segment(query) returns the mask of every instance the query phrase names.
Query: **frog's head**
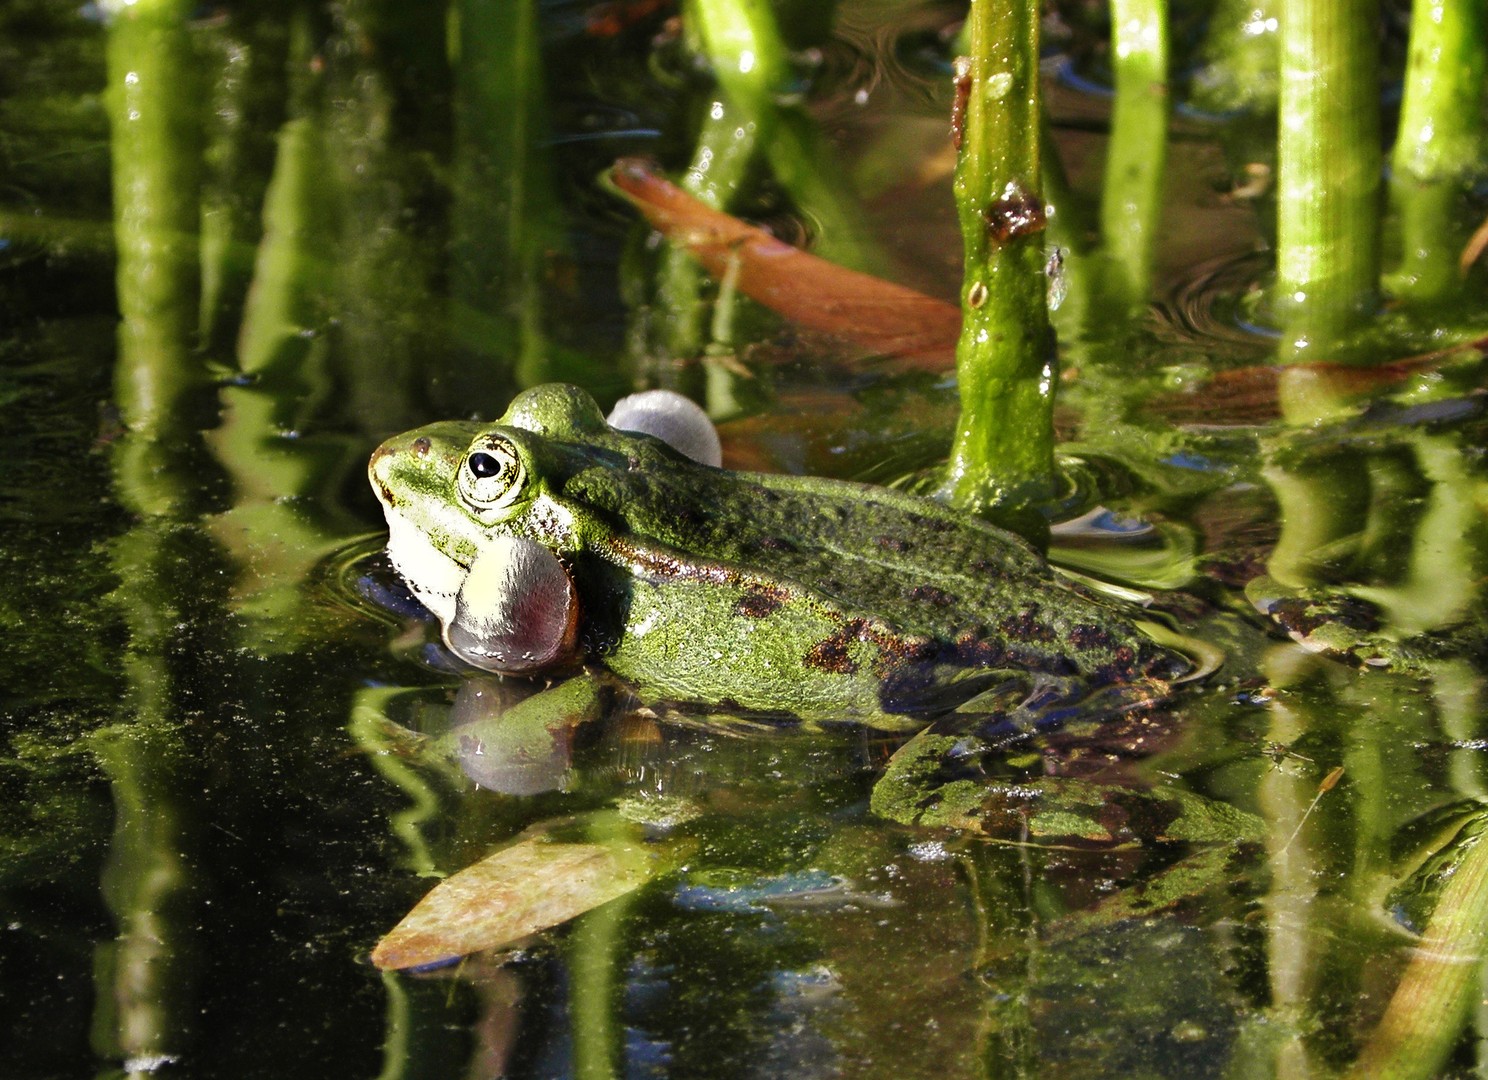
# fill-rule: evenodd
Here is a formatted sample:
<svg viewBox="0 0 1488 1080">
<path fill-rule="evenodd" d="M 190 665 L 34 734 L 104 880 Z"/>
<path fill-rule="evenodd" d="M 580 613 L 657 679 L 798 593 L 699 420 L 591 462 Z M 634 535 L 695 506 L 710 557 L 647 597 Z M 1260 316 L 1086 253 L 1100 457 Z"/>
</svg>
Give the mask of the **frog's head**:
<svg viewBox="0 0 1488 1080">
<path fill-rule="evenodd" d="M 556 385 L 534 388 L 517 397 L 498 423 L 439 422 L 388 439 L 372 455 L 368 468 L 370 483 L 383 507 L 389 526 L 388 556 L 418 598 L 444 624 L 446 640 L 465 658 L 502 671 L 530 670 L 553 662 L 572 646 L 577 600 L 557 553 L 573 550 L 577 542 L 572 512 L 548 492 L 562 448 L 600 439 L 610 430 L 592 398 L 575 387 Z"/>
<path fill-rule="evenodd" d="M 497 424 L 450 422 L 432 424 L 387 440 L 372 454 L 368 476 L 389 523 L 388 556 L 418 598 L 443 622 L 446 640 L 459 655 L 477 665 L 504 672 L 533 671 L 573 658 L 579 601 L 565 562 L 585 545 L 584 535 L 603 530 L 585 498 L 560 497 L 565 482 L 580 473 L 590 476 L 587 495 L 621 490 L 603 478 L 643 460 L 674 470 L 681 460 L 653 439 L 611 427 L 589 394 L 573 386 L 554 384 L 533 388 L 516 397 Z M 652 431 L 716 462 L 719 442 L 706 415 L 680 395 L 656 390 L 629 398 L 616 422 L 633 431 Z"/>
<path fill-rule="evenodd" d="M 394 563 L 426 606 L 448 622 L 456 594 L 471 566 L 497 536 L 525 536 L 555 550 L 563 547 L 569 524 L 545 499 L 556 446 L 597 440 L 610 430 L 593 399 L 576 387 L 558 384 L 537 387 L 518 396 L 498 423 L 438 422 L 388 439 L 372 455 L 368 465 L 369 481 L 384 509 L 390 531 L 389 551 Z"/>
</svg>

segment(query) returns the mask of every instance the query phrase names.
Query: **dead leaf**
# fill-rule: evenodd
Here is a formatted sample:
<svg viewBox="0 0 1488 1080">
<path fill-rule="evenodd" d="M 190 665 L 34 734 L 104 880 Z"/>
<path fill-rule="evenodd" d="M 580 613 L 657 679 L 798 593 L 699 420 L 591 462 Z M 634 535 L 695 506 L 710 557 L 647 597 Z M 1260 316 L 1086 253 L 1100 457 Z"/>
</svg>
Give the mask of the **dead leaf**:
<svg viewBox="0 0 1488 1080">
<path fill-rule="evenodd" d="M 940 372 L 952 367 L 960 326 L 959 307 L 879 278 L 845 268 L 788 245 L 764 230 L 707 206 L 663 177 L 645 160 L 630 158 L 617 161 L 610 174 L 614 186 L 668 239 L 687 248 L 717 279 L 732 271 L 741 292 L 798 325 L 845 339 L 869 351 L 898 359 L 902 366 Z"/>
<path fill-rule="evenodd" d="M 669 864 L 662 850 L 631 843 L 560 843 L 538 838 L 518 842 L 453 875 L 436 885 L 374 949 L 371 960 L 379 969 L 390 970 L 431 965 L 511 943 L 523 937 L 560 924 L 640 887 Z"/>
<path fill-rule="evenodd" d="M 1459 272 L 1465 276 L 1472 266 L 1488 247 L 1488 218 L 1477 228 L 1465 246 L 1459 260 Z"/>
</svg>

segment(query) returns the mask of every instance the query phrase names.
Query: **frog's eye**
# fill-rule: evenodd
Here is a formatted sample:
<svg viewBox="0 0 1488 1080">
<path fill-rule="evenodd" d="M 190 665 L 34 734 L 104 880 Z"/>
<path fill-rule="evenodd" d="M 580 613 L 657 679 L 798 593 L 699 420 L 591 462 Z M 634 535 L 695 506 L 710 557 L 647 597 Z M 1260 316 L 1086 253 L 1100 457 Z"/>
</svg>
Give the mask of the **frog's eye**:
<svg viewBox="0 0 1488 1080">
<path fill-rule="evenodd" d="M 503 440 L 492 439 L 487 443 L 474 447 L 468 455 L 460 472 L 458 481 L 461 494 L 470 503 L 481 509 L 498 509 L 511 504 L 519 495 L 525 478 L 523 465 L 514 447 Z"/>
</svg>

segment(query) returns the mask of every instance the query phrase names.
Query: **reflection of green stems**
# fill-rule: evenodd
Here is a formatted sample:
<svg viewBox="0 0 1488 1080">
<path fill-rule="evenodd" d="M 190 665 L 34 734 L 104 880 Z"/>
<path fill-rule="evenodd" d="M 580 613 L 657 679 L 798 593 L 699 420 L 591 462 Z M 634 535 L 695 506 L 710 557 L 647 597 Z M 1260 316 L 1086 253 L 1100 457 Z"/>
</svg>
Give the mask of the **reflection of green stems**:
<svg viewBox="0 0 1488 1080">
<path fill-rule="evenodd" d="M 439 876 L 441 871 L 424 835 L 424 828 L 436 819 L 443 807 L 442 801 L 425 776 L 405 761 L 395 746 L 395 741 L 407 734 L 386 716 L 389 703 L 407 691 L 394 686 L 359 690 L 347 726 L 354 743 L 364 750 L 373 766 L 409 798 L 410 806 L 391 815 L 390 832 L 402 842 L 406 854 L 404 865 L 414 873 L 425 876 Z"/>
<path fill-rule="evenodd" d="M 619 1000 L 616 992 L 626 920 L 636 894 L 631 891 L 585 914 L 577 921 L 567 943 L 568 969 L 570 988 L 570 1025 L 574 1059 L 574 1075 L 580 1080 L 607 1080 L 626 1071 L 617 1067 L 616 1053 L 620 1043 L 618 1020 Z M 634 829 L 614 815 L 597 815 L 588 829 L 589 841 L 600 844 L 633 840 Z"/>
<path fill-rule="evenodd" d="M 1281 532 L 1267 563 L 1270 575 L 1286 587 L 1301 588 L 1322 584 L 1328 577 L 1327 571 L 1339 569 L 1319 560 L 1339 558 L 1339 543 L 1359 534 L 1367 517 L 1369 495 L 1367 475 L 1349 455 L 1312 455 L 1299 462 L 1277 462 L 1265 468 L 1264 476 L 1277 501 Z"/>
<path fill-rule="evenodd" d="M 142 731 L 138 722 L 98 734 L 91 744 L 113 792 L 115 813 L 114 830 L 104 882 L 104 896 L 118 927 L 118 935 L 100 958 L 99 1011 L 94 1023 L 99 1053 L 131 1063 L 172 1058 L 181 1053 L 180 1030 L 192 969 L 182 943 L 190 912 L 183 911 L 189 880 L 183 857 L 183 829 L 173 795 L 183 754 L 176 733 L 160 728 Z M 131 673 L 138 677 L 143 665 L 134 662 Z"/>
<path fill-rule="evenodd" d="M 756 148 L 773 131 L 777 113 L 773 99 L 785 76 L 785 52 L 770 6 L 755 0 L 737 4 L 728 0 L 690 0 L 684 9 L 687 25 L 710 60 L 719 87 L 703 117 L 691 163 L 678 183 L 712 209 L 727 210 L 744 180 Z M 702 352 L 706 343 L 706 316 L 702 301 L 702 271 L 686 252 L 674 246 L 665 254 L 658 281 L 658 299 L 667 313 L 667 351 L 674 357 L 694 357 Z"/>
<path fill-rule="evenodd" d="M 252 33 L 245 33 L 238 18 L 229 18 L 199 38 L 213 82 L 204 138 L 204 174 L 200 228 L 201 289 L 199 339 L 213 356 L 226 352 L 237 327 L 252 271 L 252 251 L 261 229 L 260 212 L 266 178 L 263 161 L 269 131 L 278 124 L 283 108 L 286 37 L 270 18 L 251 24 Z M 296 31 L 302 33 L 303 18 L 297 21 Z M 308 72 L 308 57 L 300 58 Z"/>
<path fill-rule="evenodd" d="M 1461 659 L 1438 663 L 1432 673 L 1432 694 L 1442 733 L 1447 739 L 1464 746 L 1481 737 L 1480 721 L 1485 712 L 1485 688 L 1480 675 L 1469 661 Z M 1453 791 L 1467 798 L 1481 799 L 1488 794 L 1488 780 L 1480 753 L 1460 750 L 1451 754 L 1448 764 L 1450 785 Z"/>
<path fill-rule="evenodd" d="M 945 494 L 954 502 L 969 509 L 1026 504 L 1053 493 L 1052 412 L 1055 377 L 1053 339 L 1047 313 L 1039 165 L 1039 5 L 1033 0 L 1001 2 L 974 0 L 970 11 L 972 52 L 960 92 L 965 95 L 964 125 L 954 184 L 965 253 L 962 299 L 963 325 L 956 356 L 962 409 L 949 464 Z"/>
<path fill-rule="evenodd" d="M 140 1063 L 180 1054 L 196 967 L 187 946 L 190 926 L 195 922 L 188 865 L 195 838 L 179 803 L 179 791 L 200 786 L 189 773 L 191 761 L 174 710 L 175 683 L 170 654 L 189 603 L 184 566 L 200 571 L 207 555 L 195 546 L 196 532 L 155 518 L 139 525 L 110 543 L 111 562 L 119 584 L 111 598 L 130 632 L 120 667 L 127 686 L 118 723 L 95 734 L 89 745 L 110 783 L 115 809 L 114 832 L 103 882 L 103 895 L 119 929 L 116 940 L 100 950 L 95 1038 L 101 1053 Z"/>
<path fill-rule="evenodd" d="M 184 582 L 173 544 L 182 534 L 169 518 L 184 511 L 201 484 L 192 464 L 194 419 L 185 406 L 206 384 L 192 345 L 198 317 L 197 247 L 200 117 L 196 62 L 184 21 L 192 6 L 182 0 L 143 0 L 118 12 L 109 30 L 108 66 L 118 299 L 121 317 L 115 384 L 118 407 L 129 432 L 115 445 L 114 464 L 118 500 L 147 520 L 116 540 L 111 555 L 120 585 L 115 596 L 132 638 L 123 665 L 128 715 L 116 730 L 98 736 L 94 749 L 113 789 L 116 810 L 114 839 L 103 891 L 120 930 L 117 941 L 101 956 L 95 1036 L 104 1052 L 121 1056 L 131 1070 L 155 1067 L 175 1052 L 192 976 L 181 946 L 187 879 L 183 864 L 184 830 L 174 798 L 185 756 L 170 717 L 172 686 L 167 656 L 182 614 Z"/>
<path fill-rule="evenodd" d="M 294 410 L 280 418 L 285 430 L 300 427 L 321 401 L 328 387 L 323 360 L 317 361 L 314 330 L 324 315 L 324 299 L 315 283 L 325 280 L 330 267 L 323 254 L 328 235 L 327 210 L 321 198 L 325 162 L 320 130 L 311 120 L 302 117 L 289 120 L 280 130 L 275 168 L 264 198 L 263 231 L 238 341 L 238 361 L 243 371 L 280 385 Z"/>
<path fill-rule="evenodd" d="M 108 65 L 118 296 L 121 317 L 115 387 L 120 414 L 132 434 L 116 457 L 116 471 L 125 503 L 142 512 L 167 513 L 182 492 L 174 480 L 182 448 L 171 445 L 170 432 L 192 427 L 185 406 L 191 394 L 203 386 L 203 370 L 191 347 L 198 319 L 199 100 L 191 88 L 198 75 L 184 20 L 192 5 L 182 0 L 144 0 L 119 12 L 109 30 Z"/>
<path fill-rule="evenodd" d="M 1101 225 L 1112 299 L 1124 307 L 1144 302 L 1150 289 L 1153 255 L 1160 217 L 1165 160 L 1167 113 L 1167 0 L 1112 0 L 1112 12 L 1115 95 L 1101 206 Z"/>
<path fill-rule="evenodd" d="M 725 209 L 742 183 L 755 146 L 758 122 L 722 94 L 712 103 L 700 129 L 693 161 L 680 180 L 680 186 L 714 209 Z M 706 344 L 706 312 L 702 301 L 703 271 L 683 247 L 673 245 L 665 252 L 658 280 L 658 300 L 667 313 L 667 352 L 674 357 L 683 358 L 699 356 Z"/>
<path fill-rule="evenodd" d="M 1395 569 L 1390 581 L 1379 586 L 1353 588 L 1351 592 L 1380 605 L 1391 630 L 1403 638 L 1448 627 L 1465 619 L 1479 606 L 1485 573 L 1488 569 L 1488 525 L 1483 516 L 1484 486 L 1465 459 L 1459 439 L 1422 433 L 1412 440 L 1420 473 L 1428 486 L 1424 493 L 1411 492 L 1410 504 L 1419 508 L 1409 519 L 1404 565 Z M 1401 520 L 1400 506 L 1380 506 L 1381 532 L 1387 522 Z"/>
<path fill-rule="evenodd" d="M 1284 1029 L 1298 1024 L 1309 1014 L 1318 960 L 1314 945 L 1320 936 L 1314 930 L 1323 914 L 1317 895 L 1321 871 L 1306 832 L 1297 832 L 1313 799 L 1315 780 L 1274 767 L 1263 773 L 1257 786 L 1257 808 L 1266 822 L 1270 882 L 1265 899 L 1269 980 L 1273 1021 Z M 1313 670 L 1315 659 L 1285 648 L 1276 648 L 1267 657 L 1266 673 L 1271 686 L 1294 692 L 1272 704 L 1267 739 L 1286 748 L 1309 731 L 1311 715 L 1295 692 Z M 1309 1062 L 1306 1046 L 1294 1032 L 1291 1038 L 1278 1039 L 1272 1049 L 1275 1056 L 1269 1076 L 1308 1076 Z"/>
<path fill-rule="evenodd" d="M 547 258 L 561 240 L 550 166 L 540 140 L 543 114 L 542 59 L 535 0 L 460 0 L 456 5 L 455 68 L 456 172 L 452 218 L 454 235 L 452 287 L 459 339 L 494 364 L 513 364 L 510 376 L 520 386 L 530 386 L 547 378 L 547 347 L 543 329 L 543 273 Z M 487 401 L 499 396 L 501 380 L 487 368 L 473 372 L 471 401 Z"/>
<path fill-rule="evenodd" d="M 347 456 L 344 442 L 285 436 L 305 429 L 329 390 L 326 339 L 316 331 L 328 304 L 323 289 L 331 270 L 323 254 L 330 244 L 331 226 L 322 181 L 327 166 L 322 130 L 309 116 L 296 116 L 280 130 L 274 168 L 264 199 L 262 236 L 238 340 L 238 365 L 255 379 L 251 385 L 223 388 L 223 422 L 208 436 L 214 452 L 233 480 L 233 507 L 214 522 L 215 531 L 240 564 L 234 609 L 254 619 L 255 648 L 291 648 L 314 624 L 306 618 L 305 581 L 323 557 L 350 529 L 307 510 L 306 497 L 318 495 L 342 475 Z M 308 51 L 308 41 L 297 33 L 295 53 Z"/>
<path fill-rule="evenodd" d="M 1028 854 L 1015 847 L 975 846 L 959 862 L 967 878 L 977 935 L 976 974 L 987 986 L 978 1031 L 978 1057 L 982 1077 L 1025 1076 L 1037 1073 L 1037 1047 L 1026 984 L 1039 938 L 1031 925 L 1029 897 L 1009 884 L 1021 881 L 1029 868 L 1021 864 Z"/>
<path fill-rule="evenodd" d="M 1279 102 L 1277 267 L 1276 304 L 1288 324 L 1283 360 L 1328 360 L 1326 353 L 1372 303 L 1379 272 L 1379 189 L 1381 166 L 1379 143 L 1377 7 L 1371 0 L 1284 0 L 1282 14 L 1281 94 Z"/>
<path fill-rule="evenodd" d="M 684 13 L 719 83 L 700 126 L 692 161 L 680 180 L 681 186 L 713 209 L 728 210 L 759 149 L 767 159 L 773 176 L 816 230 L 815 251 L 842 265 L 865 268 L 876 261 L 872 245 L 862 237 L 857 210 L 844 192 L 844 179 L 835 172 L 811 117 L 798 110 L 781 106 L 777 100 L 788 79 L 787 50 L 771 6 L 758 0 L 689 0 Z M 673 357 L 696 357 L 709 344 L 700 270 L 689 256 L 674 248 L 667 253 L 659 277 L 659 299 L 667 314 L 667 350 Z M 710 385 L 725 380 L 710 372 Z"/>
</svg>

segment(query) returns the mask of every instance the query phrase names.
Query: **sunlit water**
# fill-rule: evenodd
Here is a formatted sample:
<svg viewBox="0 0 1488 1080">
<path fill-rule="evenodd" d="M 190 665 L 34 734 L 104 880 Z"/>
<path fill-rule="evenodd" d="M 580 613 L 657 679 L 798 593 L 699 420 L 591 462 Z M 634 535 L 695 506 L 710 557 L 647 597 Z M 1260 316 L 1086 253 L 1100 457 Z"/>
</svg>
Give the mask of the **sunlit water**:
<svg viewBox="0 0 1488 1080">
<path fill-rule="evenodd" d="M 1481 619 L 1484 419 L 1476 353 L 1415 367 L 1365 405 L 1284 429 L 1268 332 L 1252 299 L 1266 281 L 1266 192 L 1231 157 L 1245 141 L 1214 118 L 1184 120 L 1169 150 L 1171 203 L 1147 303 L 1114 315 L 1077 290 L 1062 308 L 1064 478 L 1052 550 L 1064 566 L 1111 584 L 1222 667 L 1104 730 L 1037 745 L 1022 774 L 1094 775 L 1134 789 L 1169 784 L 1254 815 L 1264 828 L 1181 894 L 1126 908 L 1188 852 L 1180 846 L 1037 845 L 885 823 L 868 807 L 896 740 L 865 731 L 741 730 L 617 705 L 549 759 L 426 764 L 417 746 L 484 715 L 507 690 L 464 672 L 378 554 L 382 521 L 360 475 L 367 452 L 389 433 L 440 416 L 500 413 L 524 348 L 608 400 L 637 383 L 677 385 L 709 403 L 733 464 L 915 485 L 944 455 L 956 404 L 951 381 L 869 359 L 744 304 L 706 367 L 680 348 L 654 239 L 593 180 L 617 155 L 649 152 L 680 169 L 710 89 L 668 27 L 668 6 L 543 4 L 544 132 L 532 161 L 511 162 L 457 121 L 443 22 L 350 3 L 284 23 L 234 8 L 202 14 L 172 53 L 180 105 L 202 127 L 179 151 L 198 183 L 184 261 L 132 231 L 178 189 L 109 194 L 111 147 L 102 16 L 34 5 L 0 19 L 9 79 L 0 125 L 0 380 L 6 623 L 0 942 L 6 1076 L 566 1076 L 596 1062 L 584 1025 L 610 1017 L 614 1073 L 627 1076 L 1194 1076 L 1343 1066 L 1365 1045 L 1414 949 L 1412 907 L 1394 894 L 1418 817 L 1485 794 L 1482 658 L 1452 635 Z M 754 188 L 741 211 L 936 295 L 954 295 L 959 255 L 949 192 L 947 51 L 955 15 L 937 6 L 844 3 L 836 35 L 802 44 L 797 87 L 853 216 L 795 212 L 777 186 Z M 368 954 L 431 885 L 533 828 L 580 828 L 589 814 L 617 818 L 683 852 L 674 870 L 607 908 L 498 952 L 415 975 L 379 975 Z M 1365 647 L 1350 664 L 1324 658 L 1260 615 L 1246 584 L 1266 575 L 1349 590 L 1352 613 L 1438 644 L 1387 665 Z M 1099 66 L 1071 45 L 1077 78 L 1051 78 L 1051 108 L 1077 197 L 1098 202 L 1105 111 Z M 539 169 L 531 232 L 492 252 L 503 195 L 484 186 L 515 167 Z M 293 227 L 259 208 L 294 166 L 323 203 Z M 1471 1062 L 1481 1037 L 1469 1023 L 1451 1060 Z M 539 306 L 530 323 L 503 305 L 518 294 Z M 116 257 L 134 257 L 135 277 L 115 289 Z M 528 258 L 529 286 L 502 269 Z"/>
</svg>

